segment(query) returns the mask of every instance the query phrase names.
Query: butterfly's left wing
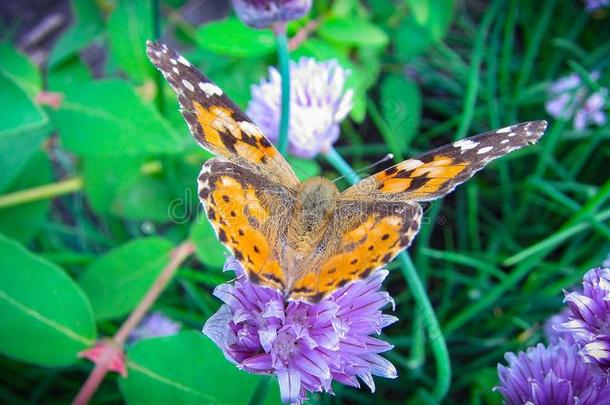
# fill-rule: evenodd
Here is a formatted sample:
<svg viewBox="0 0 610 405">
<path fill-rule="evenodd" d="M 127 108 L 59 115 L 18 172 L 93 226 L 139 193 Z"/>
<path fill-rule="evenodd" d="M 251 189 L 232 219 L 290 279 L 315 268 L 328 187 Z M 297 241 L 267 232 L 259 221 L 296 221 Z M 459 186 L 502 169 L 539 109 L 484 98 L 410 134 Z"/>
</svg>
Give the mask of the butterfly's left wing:
<svg viewBox="0 0 610 405">
<path fill-rule="evenodd" d="M 546 121 L 533 121 L 514 125 L 454 142 L 400 163 L 376 174 L 349 188 L 341 194 L 341 200 L 371 199 L 393 201 L 430 201 L 441 197 L 449 193 L 458 185 L 467 180 L 491 161 L 503 156 L 512 151 L 536 142 L 546 130 Z"/>
<path fill-rule="evenodd" d="M 253 172 L 293 189 L 298 187 L 299 182 L 291 167 L 261 131 L 229 98 L 222 90 L 180 54 L 163 43 L 148 41 L 147 46 L 147 54 L 151 61 L 162 73 L 177 94 L 182 113 L 193 135 L 200 144 L 214 154 L 225 158 Z"/>
</svg>

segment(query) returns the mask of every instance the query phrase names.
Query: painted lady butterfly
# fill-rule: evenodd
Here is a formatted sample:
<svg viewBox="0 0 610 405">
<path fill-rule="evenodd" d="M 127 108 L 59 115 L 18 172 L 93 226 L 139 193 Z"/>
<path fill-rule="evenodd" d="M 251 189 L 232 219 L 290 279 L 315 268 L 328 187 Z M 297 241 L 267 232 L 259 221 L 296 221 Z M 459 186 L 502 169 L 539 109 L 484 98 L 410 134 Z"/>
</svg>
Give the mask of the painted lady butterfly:
<svg viewBox="0 0 610 405">
<path fill-rule="evenodd" d="M 366 276 L 388 263 L 399 253 L 408 247 L 419 229 L 423 209 L 417 202 L 434 200 L 447 194 L 491 161 L 538 140 L 546 128 L 546 121 L 526 122 L 489 132 L 443 146 L 379 172 L 342 192 L 330 181 L 323 178 L 313 178 L 300 182 L 287 162 L 250 119 L 213 83 L 182 56 L 164 44 L 148 42 L 148 56 L 177 93 L 182 113 L 198 143 L 218 156 L 204 163 L 199 178 L 199 196 L 220 241 L 225 244 L 241 263 L 252 282 L 282 290 L 288 298 L 315 302 L 348 283 Z"/>
</svg>

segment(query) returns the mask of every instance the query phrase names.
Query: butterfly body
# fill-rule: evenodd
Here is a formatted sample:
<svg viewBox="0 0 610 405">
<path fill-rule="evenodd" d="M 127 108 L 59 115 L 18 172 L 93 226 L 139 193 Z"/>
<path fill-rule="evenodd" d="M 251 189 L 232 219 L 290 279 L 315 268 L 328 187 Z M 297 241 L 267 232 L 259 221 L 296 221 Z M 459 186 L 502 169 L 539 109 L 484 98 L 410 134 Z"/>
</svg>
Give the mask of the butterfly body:
<svg viewBox="0 0 610 405">
<path fill-rule="evenodd" d="M 251 120 L 213 83 L 179 54 L 164 44 L 149 42 L 147 51 L 150 59 L 163 74 L 177 94 L 182 113 L 197 142 L 217 156 L 205 162 L 198 179 L 200 200 L 220 242 L 224 244 L 240 262 L 251 282 L 281 290 L 288 299 L 316 302 L 353 281 L 364 278 L 388 263 L 409 246 L 419 229 L 422 216 L 421 202 L 440 198 L 471 177 L 488 163 L 512 151 L 536 142 L 547 126 L 545 121 L 525 122 L 475 136 L 440 147 L 381 171 L 342 192 L 330 181 L 319 177 L 300 182 L 291 167 Z"/>
</svg>

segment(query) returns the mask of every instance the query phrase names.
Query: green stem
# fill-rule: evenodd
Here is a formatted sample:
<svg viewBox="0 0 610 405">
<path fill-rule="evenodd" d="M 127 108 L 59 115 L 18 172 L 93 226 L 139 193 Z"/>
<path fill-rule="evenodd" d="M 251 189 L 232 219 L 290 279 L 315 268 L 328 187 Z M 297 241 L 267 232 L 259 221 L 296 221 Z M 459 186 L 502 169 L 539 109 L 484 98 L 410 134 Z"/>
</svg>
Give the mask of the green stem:
<svg viewBox="0 0 610 405">
<path fill-rule="evenodd" d="M 155 101 L 157 105 L 159 112 L 164 116 L 165 110 L 165 105 L 163 91 L 163 79 L 161 73 L 155 69 L 154 72 L 154 79 L 157 90 Z M 160 11 L 160 7 L 159 0 L 152 0 L 152 23 L 151 21 L 152 26 L 153 36 L 155 40 L 159 40 L 161 34 Z"/>
<path fill-rule="evenodd" d="M 17 191 L 0 196 L 0 209 L 15 206 L 32 202 L 61 196 L 73 193 L 82 189 L 83 185 L 83 177 L 75 177 L 73 178 L 53 183 L 39 186 L 28 189 Z"/>
<path fill-rule="evenodd" d="M 433 395 L 438 402 L 446 395 L 449 389 L 451 378 L 451 367 L 449 355 L 444 336 L 441 329 L 425 289 L 409 256 L 405 251 L 398 256 L 398 259 L 401 264 L 401 271 L 414 298 L 417 307 L 420 308 L 421 319 L 426 327 L 432 350 L 436 361 L 437 379 Z M 328 162 L 353 184 L 361 180 L 355 172 L 343 158 L 331 147 L 324 155 Z"/>
<path fill-rule="evenodd" d="M 279 64 L 280 72 L 282 80 L 281 85 L 282 90 L 281 95 L 281 114 L 279 130 L 278 144 L 278 148 L 281 154 L 285 156 L 288 145 L 288 135 L 290 112 L 290 81 L 289 54 L 288 43 L 285 23 L 281 23 L 273 27 L 273 29 L 277 40 Z"/>
</svg>

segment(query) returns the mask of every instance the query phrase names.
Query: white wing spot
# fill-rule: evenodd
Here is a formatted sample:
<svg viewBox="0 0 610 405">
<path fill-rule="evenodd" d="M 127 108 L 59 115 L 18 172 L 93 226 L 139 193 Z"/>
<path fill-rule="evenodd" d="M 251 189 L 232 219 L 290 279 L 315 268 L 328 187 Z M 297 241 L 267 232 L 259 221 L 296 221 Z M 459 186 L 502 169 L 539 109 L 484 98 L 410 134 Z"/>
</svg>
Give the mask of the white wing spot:
<svg viewBox="0 0 610 405">
<path fill-rule="evenodd" d="M 209 165 L 203 165 L 201 170 L 200 173 L 201 174 L 205 174 L 210 173 L 210 169 Z"/>
<path fill-rule="evenodd" d="M 186 88 L 191 91 L 194 91 L 194 86 L 188 81 L 184 79 L 183 78 L 182 83 L 184 86 Z"/>
<path fill-rule="evenodd" d="M 506 133 L 511 132 L 512 128 L 512 126 L 508 126 L 510 127 L 505 127 L 497 130 L 496 133 Z"/>
<path fill-rule="evenodd" d="M 178 64 L 177 63 L 177 62 L 174 58 L 170 58 L 170 62 L 174 65 Z"/>
<path fill-rule="evenodd" d="M 178 68 L 174 67 L 171 69 L 177 74 L 179 74 L 179 72 Z"/>
<path fill-rule="evenodd" d="M 199 82 L 198 85 L 199 87 L 204 93 L 207 97 L 212 97 L 210 96 L 216 95 L 221 96 L 223 93 L 222 89 L 221 89 L 216 85 L 212 83 L 208 82 Z"/>
<path fill-rule="evenodd" d="M 499 143 L 504 144 L 505 144 L 509 142 L 509 140 L 508 139 L 504 139 Z"/>
<path fill-rule="evenodd" d="M 189 61 L 188 63 L 188 59 L 187 61 L 182 55 L 179 55 L 178 62 L 179 62 L 184 65 L 188 67 L 192 66 L 191 65 Z"/>
<path fill-rule="evenodd" d="M 477 154 L 483 154 L 487 153 L 493 149 L 493 146 L 487 146 L 482 148 L 477 151 Z"/>
<path fill-rule="evenodd" d="M 423 162 L 417 159 L 410 159 L 403 162 L 402 162 L 401 166 L 401 170 L 405 170 L 406 171 L 414 169 L 424 164 L 423 163 Z"/>
<path fill-rule="evenodd" d="M 461 140 L 453 143 L 453 146 L 460 149 L 463 152 L 467 150 L 475 148 L 479 143 L 471 140 L 465 139 L 466 140 Z"/>
<path fill-rule="evenodd" d="M 508 134 L 508 137 L 514 137 L 516 134 L 513 132 L 512 132 Z"/>
</svg>

